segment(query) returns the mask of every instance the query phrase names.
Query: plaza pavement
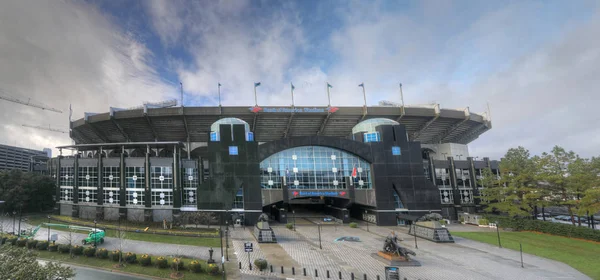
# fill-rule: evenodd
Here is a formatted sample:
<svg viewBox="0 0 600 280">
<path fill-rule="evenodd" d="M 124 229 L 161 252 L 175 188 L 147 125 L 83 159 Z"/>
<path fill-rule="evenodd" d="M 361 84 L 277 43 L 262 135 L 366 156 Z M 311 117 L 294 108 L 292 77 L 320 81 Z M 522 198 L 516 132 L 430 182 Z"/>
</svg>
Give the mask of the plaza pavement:
<svg viewBox="0 0 600 280">
<path fill-rule="evenodd" d="M 356 279 L 363 279 L 365 273 L 368 279 L 375 279 L 378 274 L 383 280 L 385 264 L 371 255 L 381 249 L 384 238 L 394 229 L 404 240 L 401 245 L 415 251 L 418 255 L 413 258 L 422 263 L 422 267 L 401 267 L 401 279 L 443 279 L 456 280 L 471 279 L 475 280 L 484 279 L 591 279 L 565 264 L 527 254 L 523 255 L 525 268 L 521 268 L 519 252 L 465 239 L 457 238 L 455 244 L 438 244 L 418 238 L 418 249 L 414 249 L 414 237 L 407 235 L 407 229 L 370 226 L 368 233 L 365 228 L 350 228 L 346 226 L 321 226 L 321 245 L 323 249 L 319 249 L 318 227 L 314 226 L 298 226 L 296 232 L 277 225 L 274 230 L 278 239 L 278 244 L 302 267 L 296 267 L 297 276 L 292 276 L 287 267 L 285 275 L 281 275 L 276 269 L 274 273 L 254 271 L 249 271 L 243 245 L 243 241 L 254 241 L 254 252 L 251 258 L 264 257 L 258 244 L 249 230 L 236 229 L 235 233 L 234 248 L 243 265 L 241 273 L 248 275 L 277 276 L 298 279 L 302 268 L 307 268 L 308 278 L 317 279 L 314 269 L 318 270 L 318 278 L 325 278 L 328 269 L 332 279 L 337 279 L 338 271 L 342 273 L 342 279 L 350 279 L 350 273 L 354 273 Z M 341 236 L 358 236 L 362 242 L 336 242 L 332 240 Z"/>
</svg>

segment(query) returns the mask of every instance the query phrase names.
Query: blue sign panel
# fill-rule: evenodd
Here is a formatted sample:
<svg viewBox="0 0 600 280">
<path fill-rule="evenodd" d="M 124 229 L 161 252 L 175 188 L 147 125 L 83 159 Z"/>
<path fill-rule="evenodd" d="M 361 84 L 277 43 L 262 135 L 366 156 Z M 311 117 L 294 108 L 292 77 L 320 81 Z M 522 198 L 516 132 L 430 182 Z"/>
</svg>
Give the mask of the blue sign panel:
<svg viewBox="0 0 600 280">
<path fill-rule="evenodd" d="M 236 146 L 229 146 L 229 155 L 238 155 L 238 147 Z"/>
</svg>

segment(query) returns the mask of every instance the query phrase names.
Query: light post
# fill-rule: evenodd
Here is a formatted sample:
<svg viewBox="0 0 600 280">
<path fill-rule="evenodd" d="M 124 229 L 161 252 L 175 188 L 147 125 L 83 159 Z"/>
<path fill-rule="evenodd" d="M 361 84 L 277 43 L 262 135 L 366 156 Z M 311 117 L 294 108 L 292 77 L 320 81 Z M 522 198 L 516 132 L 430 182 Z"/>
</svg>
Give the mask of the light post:
<svg viewBox="0 0 600 280">
<path fill-rule="evenodd" d="M 365 212 L 365 220 L 368 233 L 369 231 L 370 233 L 369 228 L 369 224 L 367 216 L 368 215 L 368 211 L 366 209 Z"/>
<path fill-rule="evenodd" d="M 319 241 L 319 245 L 320 249 L 322 249 L 321 238 L 321 223 L 318 223 L 318 231 Z"/>
<path fill-rule="evenodd" d="M 226 251 L 225 249 L 226 256 L 226 260 L 229 261 L 228 252 L 229 245 L 228 242 L 228 222 L 226 219 L 226 229 L 225 233 L 226 243 Z"/>
<path fill-rule="evenodd" d="M 20 216 L 18 228 L 18 237 L 20 237 L 21 232 L 20 227 L 21 229 L 22 212 L 22 206 L 20 206 L 20 213 L 19 211 Z"/>
<path fill-rule="evenodd" d="M 97 232 L 96 228 L 97 226 L 97 222 L 95 219 L 94 221 L 94 247 L 97 247 Z"/>
<path fill-rule="evenodd" d="M 416 220 L 413 224 L 413 229 L 414 239 L 415 245 L 415 249 L 418 249 L 417 237 L 416 228 Z"/>
<path fill-rule="evenodd" d="M 498 221 L 495 221 L 496 225 L 497 233 L 498 242 L 499 248 L 502 248 L 501 243 L 499 231 L 499 225 Z"/>
<path fill-rule="evenodd" d="M 293 228 L 295 232 L 296 230 L 296 226 L 295 221 L 296 223 L 295 216 L 295 210 L 292 211 L 293 217 Z"/>
<path fill-rule="evenodd" d="M 16 211 L 13 210 L 12 215 L 13 213 L 13 228 L 12 226 L 13 230 L 13 235 L 15 232 L 15 223 Z"/>
<path fill-rule="evenodd" d="M 48 224 L 45 226 L 47 226 L 48 244 L 50 240 L 50 225 L 49 227 L 50 219 L 50 215 L 47 216 L 48 220 Z"/>
</svg>

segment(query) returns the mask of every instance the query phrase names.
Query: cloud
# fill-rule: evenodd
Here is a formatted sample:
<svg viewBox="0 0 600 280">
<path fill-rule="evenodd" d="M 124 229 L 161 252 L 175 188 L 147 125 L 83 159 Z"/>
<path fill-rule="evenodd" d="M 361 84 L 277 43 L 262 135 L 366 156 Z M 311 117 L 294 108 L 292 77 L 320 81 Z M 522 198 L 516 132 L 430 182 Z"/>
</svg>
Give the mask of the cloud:
<svg viewBox="0 0 600 280">
<path fill-rule="evenodd" d="M 38 149 L 71 143 L 68 134 L 64 134 L 21 127 L 22 124 L 45 126 L 64 130 L 68 130 L 68 106 L 73 103 L 74 119 L 82 118 L 84 112 L 107 112 L 109 106 L 124 107 L 139 105 L 144 101 L 155 101 L 172 96 L 174 89 L 169 85 L 162 82 L 152 66 L 152 53 L 145 45 L 137 41 L 110 21 L 94 6 L 66 1 L 10 1 L 0 3 L 0 86 L 6 95 L 25 100 L 32 100 L 63 111 L 63 115 L 0 100 L 0 115 L 2 119 L 0 126 L 0 142 L 25 147 Z"/>
</svg>

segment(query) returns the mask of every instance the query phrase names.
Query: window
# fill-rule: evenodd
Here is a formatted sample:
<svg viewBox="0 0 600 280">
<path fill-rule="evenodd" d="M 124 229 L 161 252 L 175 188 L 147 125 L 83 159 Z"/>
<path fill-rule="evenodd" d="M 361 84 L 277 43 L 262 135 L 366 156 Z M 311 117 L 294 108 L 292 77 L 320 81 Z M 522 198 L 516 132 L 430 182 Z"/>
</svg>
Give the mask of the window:
<svg viewBox="0 0 600 280">
<path fill-rule="evenodd" d="M 365 133 L 364 136 L 364 141 L 365 143 L 370 142 L 378 142 L 380 141 L 380 137 L 378 132 L 374 132 L 370 133 Z"/>
<path fill-rule="evenodd" d="M 243 197 L 244 199 L 243 193 L 243 189 L 244 188 L 240 187 L 237 192 L 234 200 L 232 205 L 232 209 L 244 209 L 244 204 Z"/>
<path fill-rule="evenodd" d="M 183 176 L 183 206 L 196 206 L 197 195 L 196 197 L 198 183 L 198 169 L 194 168 L 185 168 Z"/>
<path fill-rule="evenodd" d="M 447 189 L 442 189 L 438 190 L 440 191 L 441 204 L 453 204 L 453 190 L 449 188 Z"/>
<path fill-rule="evenodd" d="M 401 201 L 399 196 L 397 192 L 394 189 L 393 197 L 394 195 L 394 204 L 396 209 L 403 209 L 404 207 L 402 201 Z"/>
<path fill-rule="evenodd" d="M 393 146 L 392 149 L 392 154 L 395 155 L 401 155 L 401 150 L 399 146 Z"/>
<path fill-rule="evenodd" d="M 79 202 L 84 203 L 96 203 L 97 201 L 98 168 L 96 167 L 78 167 L 78 192 Z"/>
<path fill-rule="evenodd" d="M 284 183 L 291 189 L 347 189 L 347 179 L 350 178 L 355 188 L 362 189 L 368 189 L 372 188 L 370 169 L 370 164 L 355 155 L 339 150 L 331 148 L 319 146 L 305 146 L 288 149 L 272 155 L 260 163 L 261 175 L 261 187 L 268 189 L 281 189 Z"/>
<path fill-rule="evenodd" d="M 153 166 L 151 169 L 151 205 L 155 205 L 166 206 L 173 204 L 173 176 L 172 167 L 158 166 Z"/>
<path fill-rule="evenodd" d="M 119 204 L 120 180 L 120 167 L 112 166 L 114 167 L 106 166 L 103 169 L 103 188 L 104 204 Z"/>
<path fill-rule="evenodd" d="M 254 140 L 254 133 L 252 132 L 247 132 L 246 136 L 246 140 L 249 142 L 253 142 Z"/>
<path fill-rule="evenodd" d="M 210 135 L 210 141 L 219 141 L 219 137 L 218 132 L 211 132 Z"/>
<path fill-rule="evenodd" d="M 126 177 L 126 203 L 129 205 L 134 205 L 143 206 L 145 202 L 145 167 L 130 167 L 128 166 L 125 173 Z"/>
<path fill-rule="evenodd" d="M 238 147 L 236 146 L 229 146 L 229 155 L 238 155 Z"/>
</svg>

